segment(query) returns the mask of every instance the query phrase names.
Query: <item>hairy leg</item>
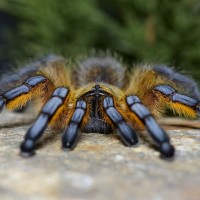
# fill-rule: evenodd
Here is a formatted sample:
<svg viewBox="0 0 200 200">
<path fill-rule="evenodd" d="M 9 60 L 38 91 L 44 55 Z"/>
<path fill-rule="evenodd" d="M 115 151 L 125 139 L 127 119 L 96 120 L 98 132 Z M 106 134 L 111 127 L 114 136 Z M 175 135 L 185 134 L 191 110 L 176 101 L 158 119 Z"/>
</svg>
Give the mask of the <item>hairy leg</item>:
<svg viewBox="0 0 200 200">
<path fill-rule="evenodd" d="M 167 158 L 173 157 L 174 155 L 174 149 L 172 145 L 170 144 L 170 140 L 168 136 L 165 132 L 158 124 L 148 109 L 141 103 L 140 99 L 136 96 L 128 96 L 127 98 L 126 96 L 126 101 L 129 108 L 141 121 L 147 129 L 149 133 L 156 143 L 162 155 L 163 156 Z"/>
<path fill-rule="evenodd" d="M 107 115 L 114 125 L 119 133 L 120 136 L 123 142 L 128 146 L 132 146 L 138 143 L 138 138 L 136 133 L 133 128 L 129 125 L 121 115 L 116 108 L 114 104 L 113 98 L 111 97 L 106 97 L 103 102 L 103 106 L 105 110 L 106 115 Z"/>
<path fill-rule="evenodd" d="M 0 109 L 1 111 L 5 104 L 7 108 L 12 110 L 16 108 L 21 107 L 27 103 L 30 100 L 34 98 L 39 99 L 43 100 L 37 103 L 40 104 L 39 108 L 48 100 L 55 88 L 62 86 L 68 86 L 69 84 L 68 79 L 69 81 L 71 74 L 69 70 L 68 73 L 65 69 L 65 62 L 63 58 L 59 56 L 55 55 L 47 55 L 25 66 L 19 71 L 13 75 L 7 75 L 1 80 L 0 85 L 1 85 L 0 92 Z"/>
<path fill-rule="evenodd" d="M 65 131 L 64 132 L 62 139 L 62 145 L 64 149 L 73 149 L 75 146 L 79 136 L 80 131 L 80 127 L 87 110 L 87 106 L 86 102 L 82 100 L 78 100 L 76 103 L 76 106 L 72 116 Z"/>
<path fill-rule="evenodd" d="M 45 77 L 43 76 L 35 76 L 28 79 L 21 85 L 3 93 L 0 97 L 0 109 L 1 111 L 4 106 L 5 105 L 8 109 L 12 110 L 16 108 L 21 107 L 26 104 L 29 100 L 36 97 L 40 97 L 45 93 L 46 93 L 48 97 L 48 93 L 52 94 L 50 93 L 53 91 L 54 87 L 53 83 Z"/>
<path fill-rule="evenodd" d="M 51 121 L 52 117 L 56 115 L 59 109 L 64 103 L 66 98 L 67 98 L 69 91 L 67 88 L 61 87 L 59 88 L 58 88 L 53 92 L 52 96 L 49 101 L 45 104 L 40 113 L 37 119 L 30 129 L 27 132 L 25 136 L 25 138 L 21 145 L 21 155 L 24 156 L 30 156 L 34 154 L 34 151 L 36 143 L 43 134 L 47 126 Z M 62 112 L 58 113 L 61 114 L 61 113 Z"/>
<path fill-rule="evenodd" d="M 187 117 L 194 118 L 196 118 L 198 115 L 200 111 L 200 102 L 196 99 L 190 97 L 179 93 L 173 88 L 171 86 L 165 85 L 157 85 L 153 90 L 153 91 L 157 96 L 159 100 L 160 101 L 161 101 L 163 105 L 167 106 L 167 107 L 175 112 L 179 115 L 183 115 Z"/>
<path fill-rule="evenodd" d="M 191 108 L 186 102 L 186 95 L 189 102 L 192 99 L 200 100 L 200 94 L 199 89 L 196 82 L 191 78 L 176 71 L 176 70 L 165 65 L 154 66 L 150 65 L 144 65 L 134 69 L 133 70 L 130 76 L 130 82 L 126 90 L 126 95 L 131 95 L 133 94 L 139 97 L 144 105 L 148 108 L 153 115 L 158 118 L 165 114 L 166 108 L 170 108 L 180 115 L 183 115 L 192 118 L 196 118 L 198 112 Z M 179 93 L 174 96 L 174 102 L 170 100 L 171 99 L 166 96 L 169 95 L 165 92 L 170 92 L 170 95 L 174 93 Z M 178 102 L 177 98 L 181 99 L 180 103 Z M 165 88 L 162 87 L 166 84 Z"/>
</svg>

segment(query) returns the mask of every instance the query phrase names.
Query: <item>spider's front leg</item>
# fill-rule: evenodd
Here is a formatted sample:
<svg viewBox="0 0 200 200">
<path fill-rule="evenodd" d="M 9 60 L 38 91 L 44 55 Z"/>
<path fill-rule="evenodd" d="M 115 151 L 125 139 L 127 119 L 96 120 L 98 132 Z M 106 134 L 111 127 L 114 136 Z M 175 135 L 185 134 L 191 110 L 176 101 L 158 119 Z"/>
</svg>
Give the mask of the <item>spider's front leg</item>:
<svg viewBox="0 0 200 200">
<path fill-rule="evenodd" d="M 47 126 L 50 122 L 53 117 L 57 114 L 58 115 L 60 115 L 59 108 L 63 109 L 64 105 L 64 103 L 68 95 L 69 91 L 67 88 L 63 87 L 59 87 L 54 91 L 50 100 L 45 104 L 40 113 L 37 119 L 30 129 L 27 132 L 25 136 L 25 138 L 21 145 L 21 155 L 24 156 L 30 156 L 34 154 L 36 143 L 43 134 Z"/>
<path fill-rule="evenodd" d="M 147 129 L 151 136 L 154 140 L 158 146 L 161 153 L 165 158 L 170 158 L 174 156 L 174 147 L 170 144 L 170 140 L 168 136 L 165 132 L 158 124 L 148 109 L 141 103 L 140 99 L 136 96 L 127 96 L 126 99 L 127 104 L 129 108 L 142 122 Z"/>
</svg>

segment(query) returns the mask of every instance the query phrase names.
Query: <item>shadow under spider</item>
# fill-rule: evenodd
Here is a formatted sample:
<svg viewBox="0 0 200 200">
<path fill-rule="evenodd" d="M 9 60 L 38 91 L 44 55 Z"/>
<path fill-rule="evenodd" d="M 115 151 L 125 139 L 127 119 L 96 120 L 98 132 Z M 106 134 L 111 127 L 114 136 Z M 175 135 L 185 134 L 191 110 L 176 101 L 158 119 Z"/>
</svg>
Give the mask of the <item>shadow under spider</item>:
<svg viewBox="0 0 200 200">
<path fill-rule="evenodd" d="M 48 144 L 51 144 L 58 140 L 60 140 L 60 138 L 62 131 L 59 131 L 53 130 L 49 128 L 46 131 L 46 132 L 38 142 L 36 145 L 36 149 L 38 149 L 42 148 Z"/>
</svg>

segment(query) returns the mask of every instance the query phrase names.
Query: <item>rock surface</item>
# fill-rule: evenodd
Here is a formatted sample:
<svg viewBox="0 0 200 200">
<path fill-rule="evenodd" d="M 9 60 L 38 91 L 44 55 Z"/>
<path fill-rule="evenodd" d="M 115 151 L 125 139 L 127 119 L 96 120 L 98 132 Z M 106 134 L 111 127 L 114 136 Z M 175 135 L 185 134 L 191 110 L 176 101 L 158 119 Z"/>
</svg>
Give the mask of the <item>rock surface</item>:
<svg viewBox="0 0 200 200">
<path fill-rule="evenodd" d="M 200 131 L 197 129 L 185 129 L 167 130 L 176 149 L 176 155 L 174 160 L 170 161 L 162 160 L 159 155 L 146 140 L 149 136 L 143 132 L 141 140 L 140 146 L 136 148 L 129 148 L 124 146 L 116 135 L 88 134 L 82 134 L 79 142 L 76 148 L 72 151 L 66 152 L 60 148 L 61 144 L 60 140 L 61 134 L 48 130 L 39 145 L 37 150 L 37 154 L 30 158 L 23 158 L 19 156 L 19 146 L 25 133 L 29 126 L 19 124 L 26 124 L 30 122 L 32 118 L 31 114 L 27 115 L 12 113 L 2 113 L 0 117 L 0 200 L 18 200 L 27 199 L 32 200 L 43 199 L 54 200 L 52 199 L 88 200 L 92 199 L 99 200 L 107 199 L 140 200 L 146 199 L 151 200 L 199 200 L 200 196 Z"/>
</svg>

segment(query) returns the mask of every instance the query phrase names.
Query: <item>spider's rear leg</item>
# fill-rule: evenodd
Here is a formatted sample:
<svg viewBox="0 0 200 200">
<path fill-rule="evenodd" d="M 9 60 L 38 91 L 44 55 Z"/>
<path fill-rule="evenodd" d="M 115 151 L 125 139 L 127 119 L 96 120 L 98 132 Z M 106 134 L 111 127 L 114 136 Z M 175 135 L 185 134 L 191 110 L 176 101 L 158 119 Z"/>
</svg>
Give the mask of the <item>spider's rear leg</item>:
<svg viewBox="0 0 200 200">
<path fill-rule="evenodd" d="M 54 86 L 46 77 L 38 75 L 39 76 L 34 76 L 26 80 L 22 85 L 9 90 L 9 91 L 4 92 L 0 97 L 0 111 L 2 110 L 4 106 L 11 110 L 24 106 L 30 99 L 36 96 L 41 96 L 44 92 L 43 90 L 45 87 L 49 89 L 46 90 L 50 90 L 55 87 Z"/>
<path fill-rule="evenodd" d="M 40 113 L 37 119 L 30 129 L 27 132 L 25 136 L 25 138 L 21 145 L 21 155 L 24 156 L 30 156 L 34 154 L 34 150 L 36 145 L 36 143 L 43 134 L 47 126 L 50 122 L 54 116 L 60 115 L 61 111 L 58 109 L 61 108 L 61 110 L 64 106 L 64 103 L 68 95 L 69 91 L 68 89 L 63 87 L 59 87 L 54 91 L 50 100 L 45 104 Z"/>
<path fill-rule="evenodd" d="M 132 146 L 138 143 L 138 138 L 136 133 L 131 126 L 129 126 L 125 120 L 117 110 L 114 105 L 113 98 L 111 97 L 106 97 L 103 102 L 103 106 L 105 110 L 105 112 L 108 116 L 109 118 L 117 129 L 120 135 L 123 142 L 128 146 Z"/>
<path fill-rule="evenodd" d="M 80 129 L 79 129 L 83 120 L 84 115 L 85 117 L 87 107 L 86 102 L 82 100 L 78 100 L 76 103 L 76 107 L 74 112 L 68 124 L 68 126 L 65 131 L 62 138 L 62 144 L 63 148 L 69 150 L 69 149 L 73 149 L 75 147 L 78 137 L 79 137 Z"/>
<path fill-rule="evenodd" d="M 158 95 L 159 100 L 169 107 L 169 109 L 171 109 L 178 114 L 181 115 L 187 116 L 191 118 L 196 118 L 200 112 L 200 102 L 196 99 L 190 97 L 179 93 L 174 89 L 170 86 L 166 85 L 159 85 L 155 87 L 153 91 Z"/>
<path fill-rule="evenodd" d="M 139 118 L 146 127 L 151 136 L 159 147 L 159 149 L 162 155 L 163 156 L 167 158 L 173 157 L 174 155 L 174 147 L 170 144 L 170 140 L 168 136 L 163 129 L 159 126 L 150 112 L 141 102 L 139 98 L 136 96 L 128 96 L 126 99 L 126 101 L 130 110 Z"/>
<path fill-rule="evenodd" d="M 46 55 L 39 59 L 34 61 L 35 62 L 30 63 L 22 68 L 15 74 L 7 75 L 1 79 L 0 84 L 0 112 L 5 105 L 9 110 L 17 109 L 21 107 L 25 106 L 26 102 L 32 98 L 32 97 L 39 96 L 41 97 L 41 94 L 45 94 L 46 98 L 43 100 L 47 100 L 49 96 L 46 94 L 51 94 L 55 88 L 53 84 L 59 81 L 53 81 L 52 77 L 57 75 L 61 78 L 59 80 L 63 80 L 63 76 L 66 74 L 64 68 L 65 61 L 62 57 L 55 55 Z M 61 85 L 66 85 L 61 83 L 64 81 L 60 81 L 60 84 Z M 59 85 L 56 85 L 58 87 Z"/>
</svg>

